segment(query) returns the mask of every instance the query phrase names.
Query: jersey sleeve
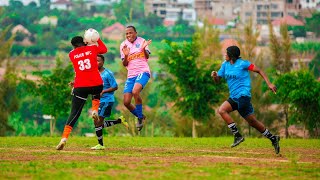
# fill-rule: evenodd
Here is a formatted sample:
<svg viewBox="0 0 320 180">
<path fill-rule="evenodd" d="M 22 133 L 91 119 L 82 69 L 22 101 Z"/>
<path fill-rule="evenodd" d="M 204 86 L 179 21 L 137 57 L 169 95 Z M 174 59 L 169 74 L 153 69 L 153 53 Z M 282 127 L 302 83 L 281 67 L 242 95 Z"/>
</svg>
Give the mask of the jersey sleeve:
<svg viewBox="0 0 320 180">
<path fill-rule="evenodd" d="M 107 52 L 108 50 L 106 46 L 102 41 L 100 38 L 97 42 L 98 44 L 97 49 L 98 47 L 97 52 L 98 50 L 98 54 L 103 54 Z"/>
<path fill-rule="evenodd" d="M 242 69 L 244 69 L 248 70 L 251 65 L 251 62 L 247 61 L 248 60 L 243 60 L 240 65 Z"/>
<path fill-rule="evenodd" d="M 219 69 L 217 74 L 219 74 L 217 75 L 223 78 L 225 77 L 225 69 L 226 61 L 224 61 L 221 66 L 220 69 Z"/>
</svg>

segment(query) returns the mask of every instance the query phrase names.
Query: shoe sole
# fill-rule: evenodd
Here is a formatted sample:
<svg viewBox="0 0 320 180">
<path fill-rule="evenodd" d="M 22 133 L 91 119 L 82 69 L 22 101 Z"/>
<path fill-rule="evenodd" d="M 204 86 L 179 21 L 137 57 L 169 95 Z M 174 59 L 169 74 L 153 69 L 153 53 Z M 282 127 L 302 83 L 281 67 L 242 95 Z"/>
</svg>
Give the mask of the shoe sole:
<svg viewBox="0 0 320 180">
<path fill-rule="evenodd" d="M 146 118 L 146 116 L 143 116 L 142 123 L 143 124 L 137 124 L 136 127 L 138 131 L 141 131 L 144 125 Z"/>
<path fill-rule="evenodd" d="M 63 149 L 66 144 L 66 142 L 62 142 L 61 144 L 60 142 L 56 148 L 56 150 L 63 150 Z"/>
<path fill-rule="evenodd" d="M 239 141 L 237 142 L 239 143 L 233 144 L 232 143 L 231 148 L 238 146 L 240 143 L 244 142 L 245 138 L 241 137 L 243 138 Z"/>
</svg>

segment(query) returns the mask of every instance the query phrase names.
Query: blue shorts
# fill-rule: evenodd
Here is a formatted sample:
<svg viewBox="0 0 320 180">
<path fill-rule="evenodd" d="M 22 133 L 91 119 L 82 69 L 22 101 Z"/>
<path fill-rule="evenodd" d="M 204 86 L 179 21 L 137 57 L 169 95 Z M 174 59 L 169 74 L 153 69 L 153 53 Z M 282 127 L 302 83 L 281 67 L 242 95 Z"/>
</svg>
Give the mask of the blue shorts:
<svg viewBox="0 0 320 180">
<path fill-rule="evenodd" d="M 113 102 L 100 102 L 98 113 L 99 116 L 104 118 L 109 117 L 110 117 L 113 104 L 115 103 Z"/>
<path fill-rule="evenodd" d="M 254 113 L 254 111 L 253 107 L 251 103 L 251 97 L 246 96 L 242 96 L 239 98 L 230 98 L 227 100 L 231 105 L 233 110 L 237 110 L 242 117 L 245 118 L 250 115 Z"/>
<path fill-rule="evenodd" d="M 123 93 L 132 93 L 133 88 L 135 83 L 138 83 L 142 85 L 142 88 L 144 88 L 150 78 L 150 74 L 146 72 L 142 73 L 134 77 L 130 78 L 128 78 L 125 84 L 124 90 Z"/>
</svg>

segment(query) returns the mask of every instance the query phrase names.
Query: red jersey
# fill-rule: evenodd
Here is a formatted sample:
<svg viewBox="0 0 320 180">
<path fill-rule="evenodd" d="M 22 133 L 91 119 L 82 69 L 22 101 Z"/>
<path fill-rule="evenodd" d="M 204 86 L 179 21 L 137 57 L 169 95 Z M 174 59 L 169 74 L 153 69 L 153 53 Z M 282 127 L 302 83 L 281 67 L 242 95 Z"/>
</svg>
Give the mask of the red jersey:
<svg viewBox="0 0 320 180">
<path fill-rule="evenodd" d="M 98 46 L 96 45 L 83 46 L 76 48 L 69 53 L 69 57 L 73 64 L 74 70 L 75 70 L 75 74 L 74 87 L 85 87 L 98 86 L 103 84 L 98 68 L 97 59 L 97 55 L 99 54 L 103 54 L 107 52 L 107 48 L 105 44 L 99 39 L 98 42 Z"/>
</svg>

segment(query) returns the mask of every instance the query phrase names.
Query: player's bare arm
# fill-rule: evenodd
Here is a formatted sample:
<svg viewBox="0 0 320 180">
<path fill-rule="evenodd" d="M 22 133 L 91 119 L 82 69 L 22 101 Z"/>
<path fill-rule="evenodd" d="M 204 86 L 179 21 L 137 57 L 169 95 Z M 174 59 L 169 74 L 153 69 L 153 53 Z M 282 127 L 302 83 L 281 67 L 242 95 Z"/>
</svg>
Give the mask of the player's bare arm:
<svg viewBox="0 0 320 180">
<path fill-rule="evenodd" d="M 144 41 L 141 48 L 144 53 L 144 54 L 147 60 L 149 58 L 149 54 L 145 48 L 149 45 L 151 44 L 152 40 L 146 40 L 148 41 Z"/>
<path fill-rule="evenodd" d="M 219 83 L 221 78 L 222 77 L 220 77 L 217 75 L 217 71 L 212 71 L 211 73 L 211 77 L 212 77 L 215 83 Z"/>
<path fill-rule="evenodd" d="M 124 53 L 124 58 L 122 62 L 124 66 L 127 66 L 128 64 L 128 57 L 130 52 L 130 48 L 128 47 L 126 46 L 128 45 L 124 45 L 124 47 L 122 49 L 123 55 Z"/>
<path fill-rule="evenodd" d="M 100 94 L 101 97 L 104 93 L 106 93 L 115 91 L 119 88 L 117 87 L 111 87 L 110 88 L 103 90 Z"/>
<path fill-rule="evenodd" d="M 271 83 L 266 75 L 260 68 L 255 65 L 254 64 L 254 69 L 253 67 L 252 71 L 257 73 L 261 75 L 267 84 L 270 90 L 274 92 L 272 93 L 276 93 L 277 89 L 276 86 Z"/>
</svg>

